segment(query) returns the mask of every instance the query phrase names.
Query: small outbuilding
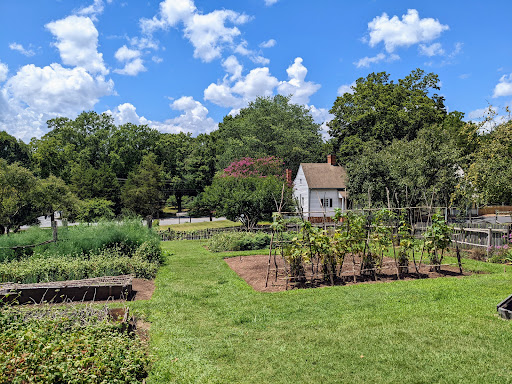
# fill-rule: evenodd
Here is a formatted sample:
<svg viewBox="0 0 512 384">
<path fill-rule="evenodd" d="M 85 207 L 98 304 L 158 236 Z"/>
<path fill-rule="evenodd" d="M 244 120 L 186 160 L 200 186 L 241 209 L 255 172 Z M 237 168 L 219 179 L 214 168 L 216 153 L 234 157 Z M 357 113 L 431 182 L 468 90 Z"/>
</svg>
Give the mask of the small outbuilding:
<svg viewBox="0 0 512 384">
<path fill-rule="evenodd" d="M 303 210 L 305 218 L 325 217 L 333 217 L 336 208 L 340 208 L 343 211 L 347 209 L 348 198 L 346 186 L 347 182 L 347 174 L 345 168 L 336 164 L 336 160 L 335 155 L 328 155 L 326 163 L 301 163 L 296 176 L 293 182 L 294 197 Z"/>
</svg>

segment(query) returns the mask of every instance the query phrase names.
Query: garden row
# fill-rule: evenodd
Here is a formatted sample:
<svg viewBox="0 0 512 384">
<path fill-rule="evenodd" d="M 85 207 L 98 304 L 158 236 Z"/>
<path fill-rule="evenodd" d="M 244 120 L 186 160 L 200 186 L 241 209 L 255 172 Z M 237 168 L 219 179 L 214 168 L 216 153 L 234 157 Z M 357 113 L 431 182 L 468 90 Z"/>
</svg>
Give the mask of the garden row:
<svg viewBox="0 0 512 384">
<path fill-rule="evenodd" d="M 34 283 L 51 281 L 72 280 L 104 276 L 112 276 L 130 274 L 143 278 L 153 278 L 162 260 L 162 253 L 158 234 L 154 231 L 143 226 L 139 220 L 119 222 L 101 222 L 97 225 L 81 225 L 76 227 L 60 228 L 59 233 L 59 240 L 51 243 L 51 232 L 40 228 L 32 228 L 24 232 L 7 236 L 0 236 L 0 282 Z M 34 247 L 27 247 L 27 245 L 44 244 Z"/>
</svg>

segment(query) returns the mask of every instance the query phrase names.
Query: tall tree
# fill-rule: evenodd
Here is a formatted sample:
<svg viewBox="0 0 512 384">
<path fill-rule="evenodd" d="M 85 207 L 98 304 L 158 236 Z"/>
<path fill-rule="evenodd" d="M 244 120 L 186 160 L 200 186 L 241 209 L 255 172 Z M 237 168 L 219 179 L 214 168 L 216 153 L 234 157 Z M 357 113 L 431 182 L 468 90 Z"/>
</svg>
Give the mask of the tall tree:
<svg viewBox="0 0 512 384">
<path fill-rule="evenodd" d="M 163 175 L 162 166 L 157 164 L 156 154 L 150 153 L 142 158 L 142 160 L 137 170 L 130 173 L 126 182 L 122 189 L 122 200 L 125 207 L 135 213 L 146 217 L 150 228 L 154 215 L 158 212 L 162 205 L 162 199 Z"/>
<path fill-rule="evenodd" d="M 21 165 L 26 168 L 30 168 L 30 151 L 28 146 L 22 141 L 15 138 L 4 131 L 0 131 L 0 158 L 6 160 L 8 164 L 13 164 L 11 163 L 17 162 Z"/>
<path fill-rule="evenodd" d="M 352 92 L 338 96 L 330 112 L 335 118 L 328 123 L 330 136 L 336 140 L 335 146 L 344 161 L 362 148 L 363 143 L 371 140 L 375 140 L 383 145 L 389 144 L 395 139 L 402 139 L 413 140 L 422 128 L 442 123 L 448 114 L 444 105 L 444 97 L 435 92 L 440 89 L 438 75 L 431 73 L 426 73 L 420 69 L 416 69 L 403 79 L 396 82 L 390 80 L 390 75 L 384 72 L 370 74 L 365 78 L 358 78 Z"/>
<path fill-rule="evenodd" d="M 323 143 L 320 132 L 320 125 L 315 123 L 311 114 L 304 106 L 290 103 L 289 98 L 281 95 L 277 95 L 273 97 L 259 97 L 246 108 L 241 109 L 239 114 L 234 117 L 230 115 L 224 117 L 223 122 L 219 124 L 219 130 L 212 133 L 217 141 L 217 171 L 227 167 L 232 161 L 245 157 L 257 157 L 276 156 L 283 159 L 286 166 L 296 172 L 301 162 L 316 162 L 322 158 Z"/>
</svg>

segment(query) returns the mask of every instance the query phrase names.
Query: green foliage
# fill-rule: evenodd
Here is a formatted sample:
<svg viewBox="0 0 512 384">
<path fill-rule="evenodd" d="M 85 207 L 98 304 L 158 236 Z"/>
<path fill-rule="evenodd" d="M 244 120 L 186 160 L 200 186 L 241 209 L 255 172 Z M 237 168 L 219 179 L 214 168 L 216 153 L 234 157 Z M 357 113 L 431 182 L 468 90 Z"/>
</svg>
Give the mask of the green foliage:
<svg viewBox="0 0 512 384">
<path fill-rule="evenodd" d="M 92 198 L 79 201 L 76 208 L 76 219 L 81 222 L 87 222 L 85 223 L 95 222 L 101 220 L 106 220 L 113 219 L 114 217 L 113 207 L 114 203 L 108 200 L 99 198 Z"/>
<path fill-rule="evenodd" d="M 286 166 L 296 172 L 301 162 L 318 162 L 322 157 L 323 146 L 320 131 L 320 126 L 313 121 L 310 111 L 303 106 L 289 103 L 289 97 L 277 95 L 273 97 L 259 97 L 246 108 L 241 109 L 240 113 L 234 117 L 228 114 L 219 125 L 219 129 L 212 134 L 216 138 L 217 152 L 217 171 L 226 168 L 231 162 L 244 157 L 260 157 L 275 156 L 285 160 Z"/>
<path fill-rule="evenodd" d="M 224 216 L 228 219 L 234 221 L 239 221 L 248 228 L 254 227 L 259 221 L 270 220 L 273 212 L 277 211 L 277 206 L 280 202 L 284 181 L 280 178 L 273 176 L 263 177 L 265 178 L 257 177 L 216 176 L 211 186 L 207 187 L 202 197 L 213 212 L 213 209 L 217 217 Z M 291 188 L 284 186 L 284 203 L 283 210 L 286 211 L 291 205 Z"/>
<path fill-rule="evenodd" d="M 22 141 L 17 139 L 13 136 L 4 131 L 0 131 L 0 159 L 4 159 L 8 164 L 17 163 L 26 168 L 30 168 L 30 151 L 28 146 Z"/>
<path fill-rule="evenodd" d="M 135 335 L 123 332 L 121 324 L 113 324 L 102 318 L 105 310 L 84 309 L 78 307 L 64 310 L 60 316 L 40 314 L 35 310 L 31 313 L 24 309 L 4 308 L 0 311 L 0 383 L 24 383 L 35 382 L 44 384 L 65 383 L 140 383 L 147 375 L 150 365 L 150 360 L 142 341 Z"/>
<path fill-rule="evenodd" d="M 259 232 L 252 232 L 239 231 L 235 232 L 222 232 L 211 237 L 208 241 L 208 249 L 214 252 L 233 251 L 255 250 L 264 249 L 270 245 L 271 235 L 267 233 Z"/>
<path fill-rule="evenodd" d="M 64 228 L 59 228 L 59 242 L 47 244 L 34 248 L 25 248 L 24 250 L 16 251 L 6 248 L 23 245 L 37 244 L 51 239 L 51 232 L 40 228 L 32 228 L 26 231 L 8 236 L 0 236 L 0 262 L 27 257 L 35 253 L 46 256 L 73 255 L 81 258 L 85 255 L 94 254 L 105 248 L 119 246 L 125 255 L 132 255 L 141 246 L 145 243 L 151 244 L 153 251 L 151 260 L 160 259 L 161 256 L 154 257 L 155 253 L 160 255 L 159 246 L 159 237 L 157 232 L 144 227 L 139 220 L 119 222 L 101 222 L 96 225 L 82 225 Z"/>
<path fill-rule="evenodd" d="M 139 215 L 146 216 L 153 216 L 161 207 L 162 194 L 161 191 L 163 184 L 163 180 L 162 167 L 157 164 L 155 155 L 151 153 L 143 158 L 137 170 L 130 173 L 126 182 L 122 189 L 122 199 L 124 206 Z"/>
<path fill-rule="evenodd" d="M 432 223 L 425 233 L 425 248 L 429 253 L 431 262 L 435 269 L 439 271 L 439 267 L 442 262 L 444 253 L 448 248 L 451 243 L 451 239 L 452 227 L 445 223 L 443 216 L 439 213 L 435 213 L 432 217 Z"/>
<path fill-rule="evenodd" d="M 444 98 L 436 93 L 429 95 L 431 90 L 436 91 L 440 89 L 438 76 L 432 73 L 425 74 L 424 70 L 416 69 L 403 79 L 396 82 L 389 80 L 390 75 L 384 72 L 370 74 L 365 78 L 359 78 L 353 88 L 353 93 L 346 93 L 337 98 L 330 112 L 334 115 L 334 119 L 329 123 L 329 134 L 337 140 L 340 151 L 344 159 L 348 158 L 357 137 L 363 142 L 374 140 L 383 143 L 388 143 L 395 139 L 406 138 L 411 141 L 422 128 L 441 123 L 447 114 L 444 104 Z"/>
</svg>

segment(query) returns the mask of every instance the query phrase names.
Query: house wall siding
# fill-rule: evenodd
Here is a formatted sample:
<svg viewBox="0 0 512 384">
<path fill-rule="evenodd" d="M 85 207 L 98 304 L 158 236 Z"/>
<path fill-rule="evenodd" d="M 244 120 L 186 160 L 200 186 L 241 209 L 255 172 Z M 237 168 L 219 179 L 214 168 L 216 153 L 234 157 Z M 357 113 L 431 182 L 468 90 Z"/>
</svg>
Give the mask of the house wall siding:
<svg viewBox="0 0 512 384">
<path fill-rule="evenodd" d="M 310 189 L 310 198 L 309 211 L 311 217 L 322 217 L 324 210 L 327 217 L 332 217 L 334 214 L 335 208 L 342 208 L 340 199 L 338 193 L 338 189 Z M 331 198 L 332 200 L 332 207 L 328 206 L 324 207 L 321 206 L 321 199 L 327 200 L 328 203 Z"/>
<path fill-rule="evenodd" d="M 301 205 L 304 212 L 309 212 L 309 196 L 308 192 L 309 190 L 305 176 L 303 171 L 302 166 L 300 166 L 294 181 L 294 197 L 298 200 Z"/>
</svg>

